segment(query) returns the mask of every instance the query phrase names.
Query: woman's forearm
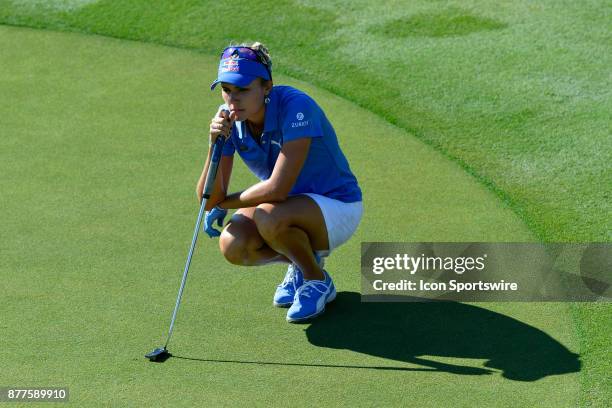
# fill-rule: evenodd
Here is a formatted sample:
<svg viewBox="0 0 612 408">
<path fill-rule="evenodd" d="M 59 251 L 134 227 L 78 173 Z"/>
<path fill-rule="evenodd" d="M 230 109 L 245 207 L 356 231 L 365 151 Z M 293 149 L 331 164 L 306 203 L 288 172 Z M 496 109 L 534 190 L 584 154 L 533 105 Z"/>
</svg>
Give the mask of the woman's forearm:
<svg viewBox="0 0 612 408">
<path fill-rule="evenodd" d="M 220 164 L 217 169 L 217 173 L 214 182 L 213 188 L 209 198 L 207 199 L 206 210 L 209 210 L 225 198 L 225 191 L 224 180 L 222 167 Z M 205 184 L 211 161 L 212 149 L 209 149 L 204 167 L 197 184 L 196 193 L 199 201 L 202 201 Z"/>
<path fill-rule="evenodd" d="M 209 149 L 202 172 L 199 179 L 197 183 L 196 193 L 198 197 L 198 198 L 201 202 L 203 191 L 203 189 L 206 177 L 210 163 L 210 161 L 212 153 L 211 149 Z"/>
<path fill-rule="evenodd" d="M 253 207 L 266 202 L 277 202 L 286 200 L 286 195 L 279 193 L 278 189 L 274 188 L 269 179 L 258 183 L 241 192 L 234 193 L 226 195 L 224 200 L 217 204 L 219 207 L 227 209 Z"/>
</svg>

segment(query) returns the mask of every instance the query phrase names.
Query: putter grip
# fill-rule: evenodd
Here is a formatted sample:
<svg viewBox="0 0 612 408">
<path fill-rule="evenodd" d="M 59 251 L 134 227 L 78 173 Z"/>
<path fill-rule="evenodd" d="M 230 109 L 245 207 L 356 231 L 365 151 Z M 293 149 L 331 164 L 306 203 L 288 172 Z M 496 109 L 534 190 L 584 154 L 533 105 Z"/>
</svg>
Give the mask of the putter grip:
<svg viewBox="0 0 612 408">
<path fill-rule="evenodd" d="M 213 145 L 213 149 L 211 157 L 211 160 L 205 182 L 203 193 L 203 199 L 208 199 L 209 198 L 214 186 L 214 183 L 221 158 L 222 150 L 226 139 L 222 136 L 218 136 Z"/>
</svg>

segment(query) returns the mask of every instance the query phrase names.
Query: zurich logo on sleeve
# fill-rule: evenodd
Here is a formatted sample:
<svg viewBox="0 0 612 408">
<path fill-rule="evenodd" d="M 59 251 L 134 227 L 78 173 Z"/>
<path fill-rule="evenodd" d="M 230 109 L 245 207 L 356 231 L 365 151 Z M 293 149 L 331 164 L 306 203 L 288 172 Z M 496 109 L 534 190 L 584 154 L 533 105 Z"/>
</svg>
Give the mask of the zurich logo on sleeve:
<svg viewBox="0 0 612 408">
<path fill-rule="evenodd" d="M 292 122 L 291 127 L 293 128 L 307 126 L 309 125 L 309 120 L 304 120 L 305 117 L 303 113 L 302 112 L 298 112 L 296 115 L 297 122 Z"/>
</svg>

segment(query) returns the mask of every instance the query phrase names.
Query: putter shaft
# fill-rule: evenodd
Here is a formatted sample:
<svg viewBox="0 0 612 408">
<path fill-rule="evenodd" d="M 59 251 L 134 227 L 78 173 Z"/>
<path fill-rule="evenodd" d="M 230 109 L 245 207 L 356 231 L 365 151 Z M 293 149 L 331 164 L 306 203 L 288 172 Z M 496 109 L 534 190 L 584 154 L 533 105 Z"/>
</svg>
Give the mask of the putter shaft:
<svg viewBox="0 0 612 408">
<path fill-rule="evenodd" d="M 164 349 L 166 350 L 173 332 L 175 322 L 185 286 L 190 265 L 193 254 L 197 241 L 203 215 L 205 211 L 206 203 L 212 192 L 213 187 L 221 157 L 222 149 L 225 142 L 225 138 L 221 136 L 216 138 L 214 145 L 203 191 L 203 195 L 190 248 L 186 262 L 181 283 L 173 313 Z"/>
<path fill-rule="evenodd" d="M 202 218 L 206 204 L 207 200 L 203 199 L 201 203 L 193 237 L 191 245 L 186 262 L 180 287 L 177 298 L 172 317 L 171 322 L 168 333 L 167 340 L 164 346 L 166 350 L 171 337 L 173 331 L 174 325 L 180 304 L 182 297 L 188 273 L 190 265 L 194 250 L 197 240 Z"/>
</svg>

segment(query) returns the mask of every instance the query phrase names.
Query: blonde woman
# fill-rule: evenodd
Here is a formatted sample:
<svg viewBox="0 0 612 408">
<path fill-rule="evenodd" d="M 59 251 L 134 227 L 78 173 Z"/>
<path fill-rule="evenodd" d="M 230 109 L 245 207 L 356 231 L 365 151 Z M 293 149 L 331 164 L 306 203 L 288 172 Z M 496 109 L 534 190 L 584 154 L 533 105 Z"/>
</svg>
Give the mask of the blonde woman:
<svg viewBox="0 0 612 408">
<path fill-rule="evenodd" d="M 273 304 L 279 307 L 288 307 L 287 322 L 299 322 L 312 318 L 324 312 L 326 304 L 335 298 L 336 290 L 330 274 L 323 268 L 323 258 L 353 235 L 362 217 L 362 193 L 339 144 L 333 127 L 318 104 L 305 93 L 292 87 L 273 85 L 271 60 L 267 49 L 259 43 L 226 47 L 222 52 L 217 77 L 210 89 L 220 85 L 223 102 L 210 124 L 209 147 L 219 137 L 227 137 L 213 191 L 207 203 L 204 231 L 211 237 L 220 236 L 220 249 L 227 260 L 233 264 L 248 266 L 281 262 L 289 264 L 284 280 L 276 288 Z M 228 193 L 233 163 L 236 153 L 260 181 L 243 191 Z M 201 198 L 211 154 L 210 150 L 197 187 L 197 196 Z M 214 223 L 221 227 L 228 209 L 237 209 L 222 231 L 215 230 Z"/>
</svg>

